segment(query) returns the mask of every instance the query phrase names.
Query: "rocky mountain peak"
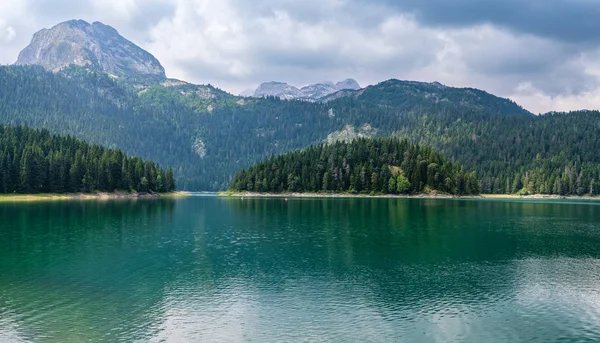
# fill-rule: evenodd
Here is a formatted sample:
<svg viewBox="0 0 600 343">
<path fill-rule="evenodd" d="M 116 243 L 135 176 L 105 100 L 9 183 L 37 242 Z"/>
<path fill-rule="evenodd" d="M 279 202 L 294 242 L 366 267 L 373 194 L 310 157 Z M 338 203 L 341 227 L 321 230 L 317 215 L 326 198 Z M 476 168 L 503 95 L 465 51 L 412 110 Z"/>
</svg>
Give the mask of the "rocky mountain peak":
<svg viewBox="0 0 600 343">
<path fill-rule="evenodd" d="M 34 34 L 30 44 L 19 54 L 16 64 L 21 65 L 36 64 L 50 70 L 59 70 L 70 65 L 76 65 L 94 69 L 117 76 L 127 76 L 143 74 L 166 77 L 164 69 L 158 60 L 148 52 L 123 37 L 112 27 L 99 22 L 89 23 L 83 20 L 71 20 L 59 24 L 49 29 L 43 29 Z"/>
<path fill-rule="evenodd" d="M 282 82 L 274 82 L 266 82 L 260 85 L 256 90 L 254 94 L 255 98 L 256 97 L 277 96 L 283 99 L 293 99 L 302 97 L 302 92 L 297 88 L 286 83 Z"/>
<path fill-rule="evenodd" d="M 346 80 L 335 83 L 328 81 L 308 85 L 301 88 L 296 87 L 283 82 L 267 82 L 260 85 L 254 93 L 254 97 L 276 96 L 285 99 L 301 99 L 315 101 L 342 90 L 357 90 L 361 88 L 357 82 L 353 79 L 346 79 Z"/>
<path fill-rule="evenodd" d="M 343 81 L 341 81 L 335 84 L 335 88 L 339 91 L 344 90 L 356 90 L 361 89 L 361 88 L 357 81 L 353 79 L 350 78 Z"/>
<path fill-rule="evenodd" d="M 306 86 L 301 89 L 302 94 L 303 92 L 304 97 L 311 99 L 318 99 L 324 96 L 328 95 L 337 91 L 333 84 L 328 82 L 322 82 L 324 83 L 319 83 Z"/>
</svg>

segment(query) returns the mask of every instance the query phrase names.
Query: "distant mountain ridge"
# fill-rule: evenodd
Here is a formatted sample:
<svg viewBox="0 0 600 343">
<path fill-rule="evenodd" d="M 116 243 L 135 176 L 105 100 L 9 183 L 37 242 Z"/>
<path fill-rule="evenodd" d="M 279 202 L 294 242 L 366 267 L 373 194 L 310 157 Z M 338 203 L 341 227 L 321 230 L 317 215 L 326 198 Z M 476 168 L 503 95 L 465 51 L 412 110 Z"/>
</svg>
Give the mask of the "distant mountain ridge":
<svg viewBox="0 0 600 343">
<path fill-rule="evenodd" d="M 120 35 L 114 28 L 99 22 L 89 23 L 82 20 L 71 20 L 57 25 L 49 29 L 43 29 L 34 34 L 30 44 L 19 54 L 16 65 L 40 65 L 49 70 L 55 71 L 60 70 L 72 64 L 107 73 L 118 77 L 125 76 L 150 75 L 162 78 L 166 77 L 164 68 L 154 56 Z"/>
<path fill-rule="evenodd" d="M 274 81 L 262 83 L 251 96 L 259 98 L 271 96 L 280 98 L 286 100 L 298 99 L 305 100 L 311 100 L 315 101 L 334 93 L 344 90 L 359 90 L 361 88 L 357 81 L 351 78 L 333 84 L 332 82 L 324 82 L 312 84 L 299 88 L 284 82 L 280 82 Z M 247 96 L 250 92 L 244 92 L 241 96 Z"/>
<path fill-rule="evenodd" d="M 373 107 L 385 106 L 391 108 L 403 106 L 408 101 L 427 103 L 431 106 L 441 106 L 461 108 L 465 110 L 483 110 L 511 115 L 533 116 L 534 115 L 509 99 L 499 97 L 481 90 L 473 88 L 462 88 L 450 87 L 437 82 L 426 82 L 392 79 L 358 90 L 345 90 L 320 98 L 319 102 L 328 103 L 344 98 L 352 98 L 364 101 Z"/>
</svg>

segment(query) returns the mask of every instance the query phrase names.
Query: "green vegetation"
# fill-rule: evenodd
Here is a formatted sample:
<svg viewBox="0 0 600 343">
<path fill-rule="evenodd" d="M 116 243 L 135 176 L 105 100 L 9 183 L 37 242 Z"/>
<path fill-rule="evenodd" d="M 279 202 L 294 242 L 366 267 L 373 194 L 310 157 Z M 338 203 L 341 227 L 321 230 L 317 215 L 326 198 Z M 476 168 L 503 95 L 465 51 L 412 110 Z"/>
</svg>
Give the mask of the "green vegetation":
<svg viewBox="0 0 600 343">
<path fill-rule="evenodd" d="M 52 136 L 47 130 L 38 131 L 24 127 L 0 126 L 0 193 L 6 194 L 17 193 L 31 194 L 44 193 L 67 193 L 101 191 L 134 190 L 145 192 L 170 192 L 176 188 L 172 169 L 164 171 L 154 163 L 128 156 L 119 150 L 109 150 L 97 145 L 90 145 L 71 137 Z"/>
<path fill-rule="evenodd" d="M 359 139 L 350 143 L 340 142 L 313 146 L 303 150 L 291 152 L 277 157 L 272 157 L 236 174 L 230 189 L 235 192 L 242 191 L 279 193 L 284 192 L 338 192 L 392 194 L 424 193 L 437 192 L 466 195 L 479 193 L 479 183 L 474 172 L 465 172 L 462 167 L 447 160 L 441 155 L 431 149 L 410 143 L 404 139 Z"/>
<path fill-rule="evenodd" d="M 147 80 L 123 79 L 115 80 L 104 74 L 73 67 L 57 73 L 48 72 L 39 67 L 26 67 L 0 66 L 0 124 L 26 124 L 35 128 L 45 128 L 54 133 L 69 135 L 111 148 L 118 148 L 129 154 L 158 162 L 162 165 L 173 167 L 179 188 L 189 190 L 222 190 L 229 186 L 236 171 L 246 168 L 271 155 L 277 155 L 326 141 L 330 134 L 351 127 L 358 131 L 363 127 L 370 127 L 373 135 L 406 139 L 413 143 L 428 146 L 478 174 L 482 193 L 511 194 L 518 192 L 567 195 L 600 194 L 600 140 L 597 133 L 600 126 L 600 112 L 594 111 L 533 115 L 512 102 L 475 89 L 459 89 L 433 84 L 392 80 L 358 91 L 344 91 L 345 96 L 325 103 L 312 103 L 300 101 L 283 101 L 276 98 L 258 99 L 240 99 L 210 86 L 197 86 L 171 80 Z"/>
</svg>

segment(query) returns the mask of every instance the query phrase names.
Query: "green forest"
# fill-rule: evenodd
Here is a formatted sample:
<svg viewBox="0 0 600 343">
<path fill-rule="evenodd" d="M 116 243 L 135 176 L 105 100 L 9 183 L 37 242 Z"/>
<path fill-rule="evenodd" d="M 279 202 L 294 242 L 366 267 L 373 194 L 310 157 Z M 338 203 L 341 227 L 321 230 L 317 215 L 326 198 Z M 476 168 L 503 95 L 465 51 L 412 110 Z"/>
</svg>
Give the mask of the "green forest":
<svg viewBox="0 0 600 343">
<path fill-rule="evenodd" d="M 97 145 L 91 145 L 74 138 L 52 135 L 46 130 L 36 130 L 25 127 L 17 127 L 0 125 L 0 193 L 67 193 L 101 191 L 112 192 L 116 190 L 146 192 L 169 192 L 175 190 L 175 180 L 171 169 L 163 170 L 157 164 L 134 157 L 129 157 L 120 150 L 106 149 Z"/>
<path fill-rule="evenodd" d="M 171 80 L 139 81 L 114 79 L 105 74 L 74 67 L 54 73 L 39 67 L 1 66 L 0 71 L 0 124 L 23 125 L 77 138 L 159 163 L 172 168 L 180 189 L 217 191 L 229 187 L 235 173 L 269 157 L 323 143 L 347 127 L 359 128 L 368 125 L 372 130 L 367 137 L 394 137 L 434 149 L 450 160 L 476 172 L 482 193 L 532 193 L 569 195 L 600 194 L 600 138 L 600 112 L 583 111 L 534 115 L 513 102 L 476 89 L 447 87 L 440 84 L 391 80 L 357 91 L 344 91 L 341 97 L 333 96 L 322 102 L 286 101 L 275 98 L 257 99 L 236 97 L 209 85 L 201 86 Z"/>
<path fill-rule="evenodd" d="M 230 187 L 230 191 L 272 192 L 276 193 L 287 192 L 342 192 L 374 194 L 415 194 L 437 192 L 451 194 L 467 195 L 479 193 L 479 182 L 475 173 L 465 171 L 460 165 L 450 162 L 440 154 L 429 148 L 410 143 L 406 140 L 389 138 L 373 139 L 360 138 L 349 143 L 344 142 L 316 145 L 303 150 L 287 153 L 277 157 L 272 157 L 236 174 Z"/>
</svg>

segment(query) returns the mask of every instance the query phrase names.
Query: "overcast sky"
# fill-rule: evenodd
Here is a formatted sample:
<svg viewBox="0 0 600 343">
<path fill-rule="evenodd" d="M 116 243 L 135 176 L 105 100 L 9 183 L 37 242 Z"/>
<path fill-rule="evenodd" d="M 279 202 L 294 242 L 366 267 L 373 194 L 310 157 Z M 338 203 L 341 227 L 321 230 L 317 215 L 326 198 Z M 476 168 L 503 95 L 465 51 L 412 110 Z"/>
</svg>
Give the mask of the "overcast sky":
<svg viewBox="0 0 600 343">
<path fill-rule="evenodd" d="M 125 37 L 154 54 L 164 66 L 168 76 L 196 83 L 209 83 L 236 94 L 265 81 L 283 81 L 299 86 L 325 80 L 338 81 L 352 76 L 364 86 L 392 78 L 423 81 L 437 81 L 451 86 L 479 88 L 512 99 L 535 113 L 553 110 L 600 109 L 600 0 L 276 0 L 20 0 L 16 1 L 0 0 L 0 64 L 12 64 L 36 31 L 70 19 L 83 19 L 90 22 L 99 21 L 114 27 Z"/>
</svg>

